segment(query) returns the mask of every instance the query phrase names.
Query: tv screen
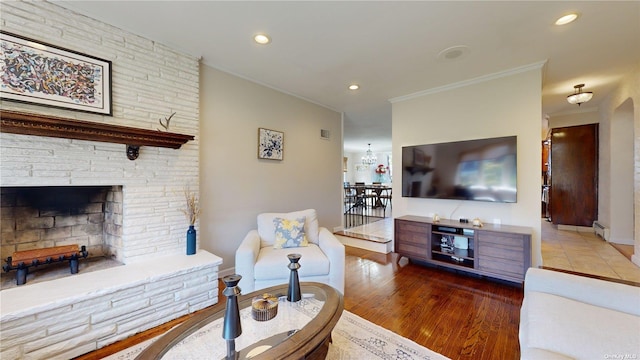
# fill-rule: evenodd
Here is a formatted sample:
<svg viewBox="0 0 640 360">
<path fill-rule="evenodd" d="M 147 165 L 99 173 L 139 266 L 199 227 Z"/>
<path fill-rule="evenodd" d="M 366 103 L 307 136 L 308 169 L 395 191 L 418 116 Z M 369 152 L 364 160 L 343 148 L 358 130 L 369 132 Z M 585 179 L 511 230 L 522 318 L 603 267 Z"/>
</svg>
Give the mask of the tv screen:
<svg viewBox="0 0 640 360">
<path fill-rule="evenodd" d="M 447 199 L 513 203 L 517 202 L 516 160 L 517 136 L 482 139 L 402 147 L 402 197 L 408 197 Z"/>
</svg>

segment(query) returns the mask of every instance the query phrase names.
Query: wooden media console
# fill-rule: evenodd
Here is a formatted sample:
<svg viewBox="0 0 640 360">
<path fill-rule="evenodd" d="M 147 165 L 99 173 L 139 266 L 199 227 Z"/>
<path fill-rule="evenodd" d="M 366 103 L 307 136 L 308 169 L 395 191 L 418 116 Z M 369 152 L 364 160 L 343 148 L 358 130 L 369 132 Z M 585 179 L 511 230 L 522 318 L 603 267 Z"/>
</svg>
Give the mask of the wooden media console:
<svg viewBox="0 0 640 360">
<path fill-rule="evenodd" d="M 405 257 L 444 267 L 462 270 L 467 272 L 522 284 L 527 270 L 531 265 L 531 229 L 526 227 L 503 225 L 485 224 L 481 227 L 475 227 L 468 223 L 462 223 L 450 220 L 441 220 L 435 223 L 432 218 L 416 216 L 403 216 L 395 219 L 394 228 L 395 235 L 394 240 L 395 252 Z"/>
</svg>

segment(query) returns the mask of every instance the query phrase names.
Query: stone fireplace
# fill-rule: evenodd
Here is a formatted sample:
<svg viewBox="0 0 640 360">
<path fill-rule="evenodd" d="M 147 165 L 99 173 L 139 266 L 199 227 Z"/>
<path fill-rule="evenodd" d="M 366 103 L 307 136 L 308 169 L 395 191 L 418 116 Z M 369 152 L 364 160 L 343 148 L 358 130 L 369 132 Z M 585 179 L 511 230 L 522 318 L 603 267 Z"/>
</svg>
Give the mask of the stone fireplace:
<svg viewBox="0 0 640 360">
<path fill-rule="evenodd" d="M 123 265 L 70 275 L 68 269 L 64 277 L 36 281 L 0 291 L 2 342 L 0 358 L 66 359 L 74 357 L 189 313 L 217 303 L 217 281 L 220 258 L 203 250 L 192 256 L 185 255 L 187 222 L 181 210 L 185 206 L 184 185 L 198 186 L 198 150 L 187 145 L 178 150 L 157 145 L 140 148 L 140 159 L 128 160 L 124 144 L 112 143 L 109 131 L 104 139 L 64 137 L 76 127 L 74 121 L 39 115 L 23 115 L 4 111 L 0 113 L 3 127 L 0 136 L 1 159 L 0 194 L 0 228 L 3 260 L 16 251 L 74 244 L 86 247 L 92 256 L 117 261 Z M 94 134 L 101 126 L 84 123 L 83 128 Z M 146 132 L 120 125 L 121 131 L 142 134 Z M 23 133 L 22 124 L 26 132 L 35 126 L 43 128 L 36 134 Z M 150 136 L 164 138 L 171 135 L 152 132 Z M 51 131 L 49 122 L 52 118 L 58 125 Z M 68 323 L 70 313 L 74 320 Z M 19 128 L 15 134 L 11 127 Z"/>
<path fill-rule="evenodd" d="M 71 11 L 49 2 L 7 2 L 0 13 L 4 30 L 107 60 L 112 63 L 111 96 L 112 112 L 110 116 L 1 100 L 0 153 L 0 182 L 2 202 L 13 202 L 10 191 L 47 187 L 58 190 L 100 188 L 99 197 L 105 197 L 106 201 L 60 210 L 14 210 L 10 217 L 2 216 L 2 257 L 17 249 L 69 241 L 87 243 L 91 253 L 102 253 L 124 265 L 41 282 L 36 282 L 0 291 L 0 324 L 2 335 L 0 359 L 69 359 L 218 302 L 217 281 L 220 258 L 201 249 L 193 256 L 185 255 L 188 222 L 181 210 L 185 207 L 184 186 L 199 191 L 199 59 L 163 45 Z M 158 131 L 158 120 L 173 114 L 170 130 Z M 18 223 L 12 216 L 22 211 L 39 217 Z M 119 205 L 108 200 L 111 196 L 122 199 Z M 102 215 L 92 212 L 101 207 L 105 209 Z M 79 215 L 81 206 L 89 211 Z M 175 145 L 174 140 L 186 141 Z"/>
<path fill-rule="evenodd" d="M 3 337 L 0 358 L 66 359 L 74 357 L 189 313 L 217 303 L 217 279 L 221 258 L 202 250 L 191 256 L 185 256 L 185 233 L 188 225 L 181 209 L 184 205 L 184 184 L 197 178 L 197 149 L 141 148 L 139 159 L 134 162 L 127 159 L 123 145 L 84 140 L 6 133 L 4 129 L 0 136 L 1 153 L 0 213 L 1 249 L 3 261 L 15 251 L 72 244 L 87 246 L 90 256 L 119 261 L 120 266 L 69 275 L 68 267 L 64 277 L 43 281 L 35 281 L 0 291 L 1 314 L 0 321 Z M 189 165 L 181 165 L 185 159 L 189 159 Z"/>
<path fill-rule="evenodd" d="M 65 118 L 49 114 L 33 114 L 27 105 L 2 104 L 0 135 L 0 214 L 1 254 L 3 261 L 17 251 L 73 244 L 86 247 L 91 257 L 115 261 L 120 265 L 71 275 L 68 266 L 64 277 L 45 277 L 40 281 L 27 281 L 24 285 L 8 288 L 3 286 L 0 292 L 0 325 L 3 337 L 0 358 L 69 359 L 218 302 L 217 279 L 221 258 L 202 250 L 191 256 L 185 255 L 188 222 L 181 210 L 185 206 L 184 189 L 186 185 L 196 192 L 198 187 L 198 145 L 193 136 L 138 128 L 132 119 L 120 118 L 117 125 Z M 197 132 L 197 107 L 188 120 L 182 119 L 190 131 Z M 136 150 L 137 158 L 129 156 L 132 148 Z M 15 111 L 6 111 L 6 107 L 16 107 Z"/>
<path fill-rule="evenodd" d="M 0 358 L 66 359 L 74 357 L 192 312 L 217 303 L 218 268 L 222 262 L 220 258 L 203 250 L 192 256 L 185 256 L 185 234 L 188 224 L 181 210 L 185 203 L 183 186 L 197 184 L 198 168 L 198 150 L 187 146 L 178 150 L 146 146 L 140 149 L 140 158 L 133 161 L 126 158 L 125 145 L 103 141 L 59 138 L 56 130 L 49 136 L 8 133 L 4 126 L 8 112 L 2 111 L 0 198 L 0 213 L 1 253 L 3 260 L 16 251 L 74 244 L 86 247 L 91 257 L 115 261 L 121 265 L 70 275 L 68 266 L 64 277 L 32 281 L 28 279 L 26 284 L 0 290 L 1 315 L 0 321 L 3 337 Z M 49 120 L 44 116 L 27 116 L 38 124 Z"/>
</svg>

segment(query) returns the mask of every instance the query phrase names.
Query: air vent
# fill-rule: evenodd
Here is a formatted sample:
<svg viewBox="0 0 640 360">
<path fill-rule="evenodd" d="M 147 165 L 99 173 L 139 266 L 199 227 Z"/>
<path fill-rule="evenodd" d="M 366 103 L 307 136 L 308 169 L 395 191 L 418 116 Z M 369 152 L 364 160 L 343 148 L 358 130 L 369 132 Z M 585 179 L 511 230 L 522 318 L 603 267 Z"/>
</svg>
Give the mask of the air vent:
<svg viewBox="0 0 640 360">
<path fill-rule="evenodd" d="M 330 130 L 322 129 L 321 130 L 321 138 L 324 139 L 330 139 Z"/>
</svg>

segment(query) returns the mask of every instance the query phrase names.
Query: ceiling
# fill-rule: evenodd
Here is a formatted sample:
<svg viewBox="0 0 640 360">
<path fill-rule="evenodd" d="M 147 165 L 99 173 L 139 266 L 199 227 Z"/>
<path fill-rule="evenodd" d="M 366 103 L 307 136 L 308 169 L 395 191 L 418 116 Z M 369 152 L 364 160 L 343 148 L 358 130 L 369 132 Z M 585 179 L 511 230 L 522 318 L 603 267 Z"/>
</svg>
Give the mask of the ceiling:
<svg viewBox="0 0 640 360">
<path fill-rule="evenodd" d="M 618 81 L 640 65 L 640 1 L 512 1 L 508 2 L 462 1 L 348 1 L 253 2 L 231 1 L 51 1 L 69 9 L 201 58 L 203 63 L 238 76 L 344 113 L 344 152 L 365 151 L 369 142 L 374 152 L 391 151 L 391 106 L 390 99 L 544 61 L 542 96 L 542 113 L 551 115 L 579 110 L 578 106 L 568 104 L 565 97 L 572 93 L 574 84 L 585 83 L 585 91 L 593 91 L 594 98 L 579 109 L 594 108 L 615 88 Z M 462 56 L 448 61 L 438 56 L 443 50 L 455 46 L 465 46 Z M 556 19 L 572 10 L 581 14 L 575 22 L 561 27 L 554 25 Z M 273 39 L 269 45 L 257 45 L 251 38 L 258 32 L 265 32 Z M 358 83 L 362 88 L 354 92 L 346 88 L 350 83 Z"/>
</svg>

